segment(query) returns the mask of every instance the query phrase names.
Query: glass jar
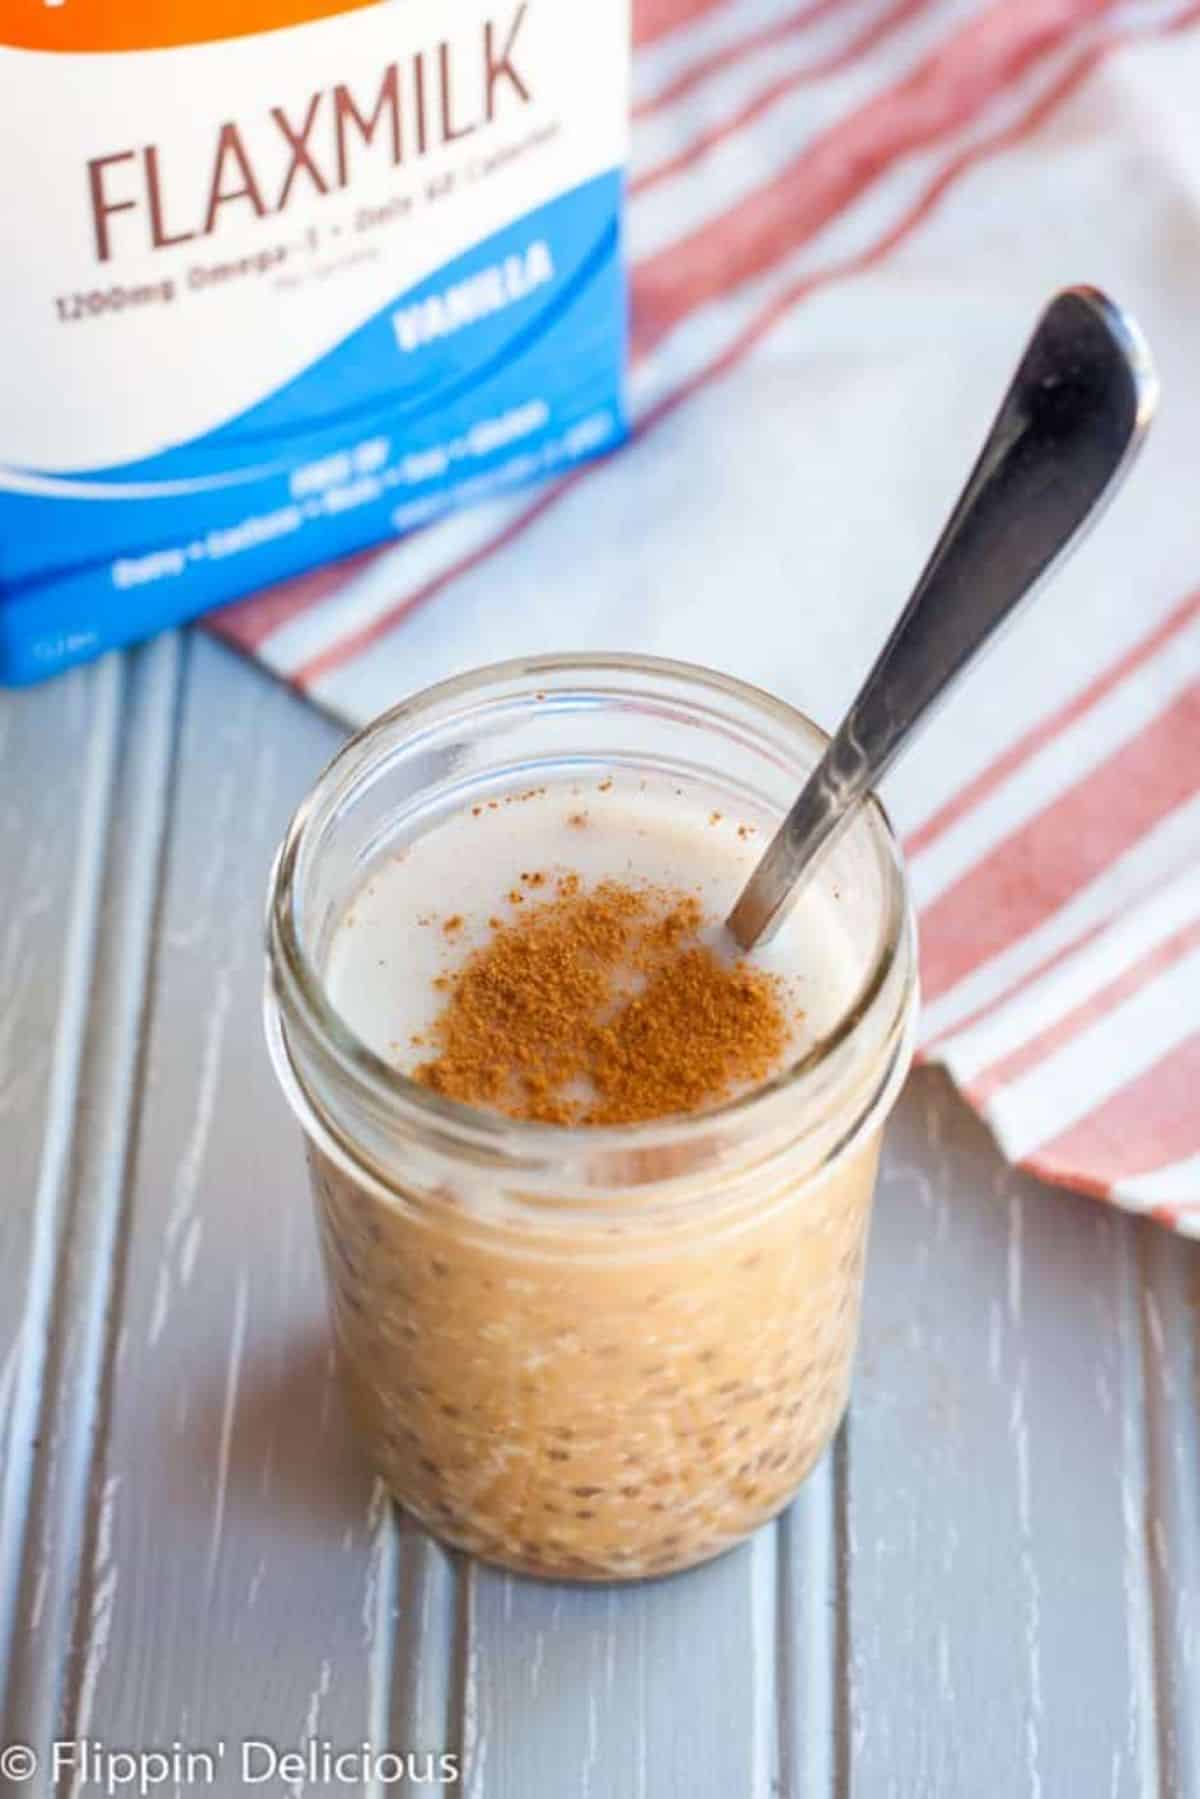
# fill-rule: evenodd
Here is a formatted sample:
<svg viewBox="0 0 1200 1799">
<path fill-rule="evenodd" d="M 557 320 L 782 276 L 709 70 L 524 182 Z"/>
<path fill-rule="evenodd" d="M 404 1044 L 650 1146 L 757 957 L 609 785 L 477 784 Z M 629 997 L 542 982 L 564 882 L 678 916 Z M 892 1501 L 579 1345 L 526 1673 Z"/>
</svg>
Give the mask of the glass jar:
<svg viewBox="0 0 1200 1799">
<path fill-rule="evenodd" d="M 571 1129 L 523 1122 L 460 1105 L 405 1077 L 358 1039 L 332 1005 L 321 979 L 332 935 L 369 869 L 453 811 L 554 779 L 663 775 L 723 796 L 727 812 L 780 818 L 827 742 L 812 722 L 766 694 L 704 669 L 637 656 L 571 656 L 498 665 L 442 684 L 398 706 L 345 745 L 296 814 L 277 859 L 269 902 L 266 1019 L 274 1066 L 305 1132 L 339 1358 L 350 1405 L 376 1466 L 400 1503 L 445 1542 L 522 1572 L 579 1579 L 631 1578 L 681 1569 L 725 1550 L 785 1506 L 831 1439 L 846 1405 L 857 1328 L 865 1241 L 883 1123 L 909 1067 L 916 997 L 913 921 L 895 839 L 878 804 L 869 803 L 833 849 L 821 877 L 835 882 L 859 957 L 857 997 L 832 1032 L 764 1086 L 706 1113 L 624 1127 Z"/>
</svg>

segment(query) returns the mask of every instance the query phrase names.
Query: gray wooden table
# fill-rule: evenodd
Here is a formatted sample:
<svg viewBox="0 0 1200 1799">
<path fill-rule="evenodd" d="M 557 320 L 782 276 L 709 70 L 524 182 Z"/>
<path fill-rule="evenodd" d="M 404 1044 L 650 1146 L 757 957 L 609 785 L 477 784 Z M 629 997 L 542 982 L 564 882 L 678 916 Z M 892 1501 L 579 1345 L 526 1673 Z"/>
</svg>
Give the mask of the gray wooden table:
<svg viewBox="0 0 1200 1799">
<path fill-rule="evenodd" d="M 365 1790 L 361 1781 L 281 1776 L 243 1787 L 240 1742 L 455 1750 L 475 1799 L 758 1799 L 832 1794 L 1057 1799 L 1178 1794 L 1200 1799 L 1200 1248 L 1010 1172 L 940 1075 L 914 1076 L 889 1135 L 871 1253 L 861 1357 L 848 1427 L 787 1518 L 705 1571 L 624 1591 L 533 1585 L 447 1557 L 384 1504 L 348 1435 L 332 1376 L 300 1149 L 262 1048 L 260 927 L 268 862 L 286 817 L 339 735 L 332 724 L 203 637 L 174 637 L 0 703 L 0 1649 L 7 1713 L 0 1740 L 31 1745 L 42 1769 L 11 1792 L 52 1794 L 51 1742 L 84 1738 L 135 1750 L 226 1747 L 207 1791 L 318 1794 Z"/>
</svg>

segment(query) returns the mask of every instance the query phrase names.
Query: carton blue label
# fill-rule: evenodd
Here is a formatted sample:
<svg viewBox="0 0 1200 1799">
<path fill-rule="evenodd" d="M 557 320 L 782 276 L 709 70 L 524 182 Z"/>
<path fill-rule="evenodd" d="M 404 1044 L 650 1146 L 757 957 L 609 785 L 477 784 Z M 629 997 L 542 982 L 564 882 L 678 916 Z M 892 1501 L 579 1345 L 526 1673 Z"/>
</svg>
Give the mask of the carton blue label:
<svg viewBox="0 0 1200 1799">
<path fill-rule="evenodd" d="M 626 295 L 621 250 L 622 175 L 618 169 L 602 174 L 506 226 L 402 294 L 288 383 L 209 433 L 140 460 L 83 473 L 15 469 L 0 473 L 0 682 L 24 683 L 115 645 L 122 645 L 324 561 L 403 533 L 449 507 L 533 481 L 614 446 L 625 434 Z M 196 344 L 196 380 L 203 381 L 206 349 Z"/>
</svg>

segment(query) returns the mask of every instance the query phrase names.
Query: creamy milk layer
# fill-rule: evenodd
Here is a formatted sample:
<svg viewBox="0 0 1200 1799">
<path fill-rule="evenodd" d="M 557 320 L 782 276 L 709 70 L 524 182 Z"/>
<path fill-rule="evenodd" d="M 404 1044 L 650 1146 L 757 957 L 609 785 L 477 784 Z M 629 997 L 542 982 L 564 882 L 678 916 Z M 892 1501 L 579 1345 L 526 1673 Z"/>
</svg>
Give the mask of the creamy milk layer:
<svg viewBox="0 0 1200 1799">
<path fill-rule="evenodd" d="M 724 941 L 720 926 L 769 839 L 769 824 L 751 813 L 724 811 L 721 802 L 702 790 L 618 777 L 590 782 L 560 783 L 457 813 L 373 869 L 333 937 L 325 972 L 330 995 L 342 1015 L 373 1050 L 407 1070 L 422 1059 L 421 1039 L 446 997 L 433 983 L 492 935 L 491 920 L 517 921 L 522 907 L 553 891 L 555 878 L 576 873 L 586 887 L 608 880 L 694 894 L 712 924 L 705 936 L 716 947 Z M 748 959 L 783 980 L 796 1054 L 835 1026 L 854 999 L 861 980 L 862 953 L 852 940 L 838 890 L 819 878 L 808 887 L 775 939 Z M 522 879 L 532 872 L 545 878 L 535 891 Z"/>
</svg>

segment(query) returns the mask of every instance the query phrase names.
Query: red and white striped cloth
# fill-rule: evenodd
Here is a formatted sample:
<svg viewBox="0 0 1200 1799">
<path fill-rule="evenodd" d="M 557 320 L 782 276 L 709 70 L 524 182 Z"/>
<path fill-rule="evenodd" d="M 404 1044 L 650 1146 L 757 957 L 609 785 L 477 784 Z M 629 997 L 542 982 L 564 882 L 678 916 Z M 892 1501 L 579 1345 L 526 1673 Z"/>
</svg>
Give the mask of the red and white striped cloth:
<svg viewBox="0 0 1200 1799">
<path fill-rule="evenodd" d="M 1105 287 L 1138 314 L 1160 361 L 1165 400 L 1148 448 L 1116 505 L 1068 568 L 966 683 L 888 783 L 888 799 L 906 837 L 922 922 L 926 1057 L 942 1060 L 1016 1163 L 1200 1235 L 1200 612 L 1195 433 L 1200 404 L 1200 5 L 1171 0 L 814 0 L 641 0 L 629 217 L 634 299 L 632 398 L 638 435 L 614 457 L 535 493 L 505 498 L 236 605 L 213 628 L 354 724 L 428 681 L 493 657 L 575 647 L 655 651 L 719 665 L 777 691 L 834 724 L 941 526 L 1036 312 L 1054 287 L 1081 280 Z"/>
</svg>

